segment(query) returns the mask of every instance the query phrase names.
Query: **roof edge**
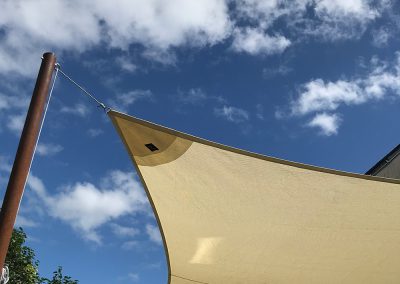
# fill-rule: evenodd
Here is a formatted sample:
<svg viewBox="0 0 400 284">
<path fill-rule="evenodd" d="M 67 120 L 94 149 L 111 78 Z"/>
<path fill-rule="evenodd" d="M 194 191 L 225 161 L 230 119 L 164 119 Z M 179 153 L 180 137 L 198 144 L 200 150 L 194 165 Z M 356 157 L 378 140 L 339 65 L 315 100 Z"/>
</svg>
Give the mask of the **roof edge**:
<svg viewBox="0 0 400 284">
<path fill-rule="evenodd" d="M 374 176 L 376 175 L 384 168 L 396 157 L 400 154 L 400 144 L 399 144 L 387 154 L 372 167 L 364 174 L 366 175 L 370 175 Z"/>
</svg>

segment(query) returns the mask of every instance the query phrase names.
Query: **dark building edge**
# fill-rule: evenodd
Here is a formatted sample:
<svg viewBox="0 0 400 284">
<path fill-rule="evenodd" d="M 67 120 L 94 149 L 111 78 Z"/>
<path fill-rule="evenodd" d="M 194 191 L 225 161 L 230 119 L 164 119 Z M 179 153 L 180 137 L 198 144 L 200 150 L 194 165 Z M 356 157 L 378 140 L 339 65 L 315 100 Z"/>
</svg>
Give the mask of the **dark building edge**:
<svg viewBox="0 0 400 284">
<path fill-rule="evenodd" d="M 393 149 L 385 156 L 371 168 L 364 174 L 366 175 L 370 175 L 374 176 L 376 175 L 384 168 L 396 157 L 400 154 L 400 144 Z"/>
</svg>

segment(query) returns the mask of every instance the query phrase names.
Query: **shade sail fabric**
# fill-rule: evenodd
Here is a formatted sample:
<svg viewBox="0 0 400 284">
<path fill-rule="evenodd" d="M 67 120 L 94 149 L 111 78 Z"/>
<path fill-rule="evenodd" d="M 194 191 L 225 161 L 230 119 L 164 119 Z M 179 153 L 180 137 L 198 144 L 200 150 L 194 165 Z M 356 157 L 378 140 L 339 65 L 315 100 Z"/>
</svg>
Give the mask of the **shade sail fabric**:
<svg viewBox="0 0 400 284">
<path fill-rule="evenodd" d="M 109 115 L 126 145 L 145 187 L 160 225 L 169 265 L 169 281 L 174 284 L 211 283 L 400 283 L 400 181 L 335 171 L 281 160 L 251 153 L 221 145 L 175 131 L 116 112 L 112 110 Z"/>
</svg>

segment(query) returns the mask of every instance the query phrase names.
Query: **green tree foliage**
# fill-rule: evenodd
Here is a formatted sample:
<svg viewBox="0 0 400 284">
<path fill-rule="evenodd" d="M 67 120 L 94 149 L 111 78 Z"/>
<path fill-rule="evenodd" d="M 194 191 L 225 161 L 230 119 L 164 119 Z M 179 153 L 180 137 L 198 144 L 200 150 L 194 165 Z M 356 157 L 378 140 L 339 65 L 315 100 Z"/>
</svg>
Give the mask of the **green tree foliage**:
<svg viewBox="0 0 400 284">
<path fill-rule="evenodd" d="M 51 279 L 52 280 L 43 278 L 42 281 L 42 283 L 47 284 L 78 284 L 78 281 L 76 280 L 72 280 L 71 277 L 67 276 L 63 276 L 62 271 L 62 267 L 59 266 L 57 270 L 54 272 L 53 273 L 53 278 Z"/>
<path fill-rule="evenodd" d="M 26 235 L 22 228 L 14 229 L 5 262 L 9 269 L 9 273 L 10 279 L 9 284 L 35 284 L 40 283 L 40 278 L 38 273 L 38 269 L 39 261 L 35 259 L 35 254 L 33 250 L 24 244 L 26 239 Z"/>
<path fill-rule="evenodd" d="M 39 262 L 36 258 L 33 250 L 25 245 L 26 235 L 22 228 L 13 229 L 13 232 L 5 262 L 9 269 L 9 275 L 10 279 L 8 284 L 78 284 L 78 280 L 73 280 L 71 277 L 63 275 L 62 269 L 61 265 L 56 271 L 54 271 L 52 279 L 42 278 L 38 272 Z"/>
</svg>

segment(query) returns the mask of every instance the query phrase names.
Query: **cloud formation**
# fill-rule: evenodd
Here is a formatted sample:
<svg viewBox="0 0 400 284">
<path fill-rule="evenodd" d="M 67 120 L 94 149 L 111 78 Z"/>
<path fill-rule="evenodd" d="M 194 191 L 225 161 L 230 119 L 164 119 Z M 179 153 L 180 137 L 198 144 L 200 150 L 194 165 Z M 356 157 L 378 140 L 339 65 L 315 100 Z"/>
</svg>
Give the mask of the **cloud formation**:
<svg viewBox="0 0 400 284">
<path fill-rule="evenodd" d="M 5 120 L 3 123 L 7 129 L 14 133 L 16 136 L 20 135 L 24 125 L 26 113 L 26 109 L 28 108 L 29 102 L 28 98 L 18 93 L 22 92 L 16 88 L 11 94 L 7 95 L 0 93 L 0 110 L 4 115 Z"/>
<path fill-rule="evenodd" d="M 295 101 L 293 101 L 291 106 L 293 114 L 299 115 L 303 115 L 318 111 L 332 111 L 337 109 L 342 104 L 350 105 L 353 104 L 359 104 L 365 102 L 367 98 L 358 83 L 354 81 L 347 81 L 339 80 L 335 82 L 325 82 L 321 79 L 316 79 L 303 85 L 303 90 Z"/>
<path fill-rule="evenodd" d="M 114 234 L 120 237 L 134 237 L 140 233 L 140 230 L 136 229 L 137 228 L 123 226 L 116 224 L 111 224 L 111 227 Z"/>
<path fill-rule="evenodd" d="M 283 52 L 291 43 L 290 40 L 280 35 L 271 36 L 265 33 L 261 29 L 248 28 L 243 29 L 236 29 L 234 33 L 234 40 L 232 46 L 233 50 L 240 52 L 246 52 L 252 55 L 267 55 L 279 53 Z"/>
<path fill-rule="evenodd" d="M 146 232 L 148 235 L 150 240 L 159 245 L 163 244 L 162 243 L 162 240 L 160 232 L 157 226 L 155 226 L 151 224 L 147 224 L 146 227 Z"/>
<path fill-rule="evenodd" d="M 167 1 L 157 0 L 145 1 L 135 0 L 131 1 L 117 0 L 111 2 L 103 0 L 74 1 L 62 0 L 37 0 L 6 0 L 0 2 L 0 9 L 2 13 L 0 20 L 0 73 L 5 74 L 15 73 L 25 76 L 33 76 L 38 60 L 33 54 L 39 56 L 45 50 L 53 50 L 59 53 L 79 54 L 100 46 L 120 51 L 124 55 L 115 59 L 124 71 L 133 72 L 138 68 L 128 55 L 130 47 L 134 45 L 141 47 L 135 52 L 145 58 L 167 64 L 175 62 L 174 48 L 185 47 L 207 47 L 232 40 L 232 50 L 253 55 L 264 55 L 280 53 L 288 47 L 295 38 L 311 37 L 327 41 L 360 38 L 371 23 L 382 16 L 392 5 L 390 1 L 384 0 L 371 1 L 367 0 L 297 0 L 286 2 L 275 0 L 175 0 Z M 386 40 L 383 34 L 377 42 Z M 46 17 L 41 16 L 46 10 Z"/>
<path fill-rule="evenodd" d="M 25 217 L 20 214 L 19 214 L 16 219 L 14 228 L 15 227 L 21 227 L 26 228 L 31 227 L 35 227 L 39 226 L 39 224 Z"/>
<path fill-rule="evenodd" d="M 0 93 L 0 110 L 6 110 L 14 108 L 19 109 L 24 109 L 28 106 L 29 102 L 29 101 L 27 98 L 19 96 L 13 95 L 15 96 L 7 95 Z"/>
<path fill-rule="evenodd" d="M 94 138 L 99 136 L 103 134 L 105 132 L 101 129 L 97 128 L 91 128 L 87 130 L 87 134 L 92 138 Z"/>
<path fill-rule="evenodd" d="M 0 20 L 1 37 L 0 50 L 0 73 L 16 73 L 26 76 L 32 76 L 38 59 L 31 54 L 41 54 L 43 50 L 54 50 L 58 52 L 66 51 L 80 53 L 102 44 L 122 51 L 127 50 L 131 44 L 140 44 L 147 50 L 164 50 L 181 45 L 202 46 L 215 44 L 227 37 L 230 27 L 230 22 L 227 10 L 227 3 L 222 0 L 172 0 L 167 2 L 159 0 L 149 1 L 136 0 L 132 1 L 118 0 L 111 2 L 103 0 L 76 1 L 58 0 L 51 1 L 41 0 L 37 1 L 23 0 L 10 1 L 6 0 L 0 2 L 0 9 L 2 13 Z M 132 69 L 133 65 L 124 65 L 125 69 Z M 46 17 L 41 16 L 46 10 Z"/>
<path fill-rule="evenodd" d="M 390 96 L 400 97 L 400 52 L 397 52 L 393 63 L 382 61 L 375 57 L 370 60 L 369 71 L 365 75 L 350 79 L 343 79 L 332 82 L 319 79 L 312 80 L 306 83 L 301 87 L 298 95 L 295 99 L 291 101 L 291 114 L 294 116 L 303 116 L 311 114 L 316 114 L 308 126 L 321 128 L 323 134 L 328 135 L 336 134 L 339 128 L 339 124 L 342 120 L 335 112 L 343 105 L 347 106 L 363 104 L 373 100 L 380 100 Z"/>
<path fill-rule="evenodd" d="M 288 30 L 299 37 L 304 36 L 330 41 L 358 38 L 364 33 L 369 24 L 382 15 L 385 10 L 392 4 L 388 1 L 382 0 L 375 1 L 363 0 L 323 0 L 319 1 L 309 0 L 298 0 L 286 2 L 275 0 L 237 0 L 237 9 L 242 19 L 249 19 L 265 31 L 272 30 L 275 28 L 278 21 Z"/>
<path fill-rule="evenodd" d="M 185 92 L 179 90 L 178 93 L 178 100 L 184 104 L 196 105 L 203 104 L 206 100 L 210 98 L 201 88 L 192 88 Z"/>
<path fill-rule="evenodd" d="M 64 148 L 60 145 L 49 143 L 40 143 L 37 145 L 36 152 L 37 154 L 41 156 L 51 156 L 56 154 L 62 151 L 63 149 Z"/>
<path fill-rule="evenodd" d="M 8 119 L 6 125 L 9 130 L 13 132 L 16 136 L 20 136 L 21 133 L 24 126 L 25 120 L 26 115 L 23 113 L 21 114 L 14 114 L 8 115 Z"/>
<path fill-rule="evenodd" d="M 329 136 L 336 134 L 337 134 L 339 126 L 341 121 L 340 117 L 336 114 L 318 113 L 307 125 L 307 126 L 312 127 L 316 127 L 320 129 L 322 135 Z"/>
<path fill-rule="evenodd" d="M 237 123 L 243 122 L 249 120 L 249 116 L 248 112 L 243 109 L 231 106 L 227 106 L 225 105 L 221 108 L 215 108 L 214 111 L 215 115 L 223 118 L 229 121 Z"/>
<path fill-rule="evenodd" d="M 135 103 L 140 100 L 149 101 L 153 101 L 154 97 L 153 93 L 149 90 L 143 90 L 137 89 L 139 90 L 134 90 L 124 93 L 118 94 L 115 99 L 110 99 L 108 102 L 111 107 L 123 111 L 127 111 L 128 108 Z"/>
<path fill-rule="evenodd" d="M 52 195 L 47 192 L 43 182 L 37 177 L 31 174 L 28 180 L 28 185 L 45 204 L 50 215 L 67 223 L 85 239 L 101 245 L 101 237 L 97 231 L 103 225 L 124 216 L 141 212 L 146 212 L 149 210 L 147 198 L 145 196 L 139 182 L 133 178 L 133 174 L 116 170 L 111 172 L 101 181 L 99 187 L 89 182 L 79 182 L 71 185 L 65 186 L 62 192 Z M 112 227 L 114 233 L 123 236 L 132 236 L 139 232 L 135 229 L 131 229 L 114 224 Z"/>
<path fill-rule="evenodd" d="M 78 103 L 73 106 L 64 106 L 59 110 L 63 113 L 70 114 L 78 116 L 83 117 L 87 116 L 90 112 L 89 107 L 88 109 L 87 105 L 80 103 Z"/>
<path fill-rule="evenodd" d="M 392 35 L 391 30 L 390 32 L 388 28 L 379 28 L 381 29 L 376 29 L 372 31 L 373 43 L 376 47 L 385 47 L 388 43 Z"/>
</svg>

